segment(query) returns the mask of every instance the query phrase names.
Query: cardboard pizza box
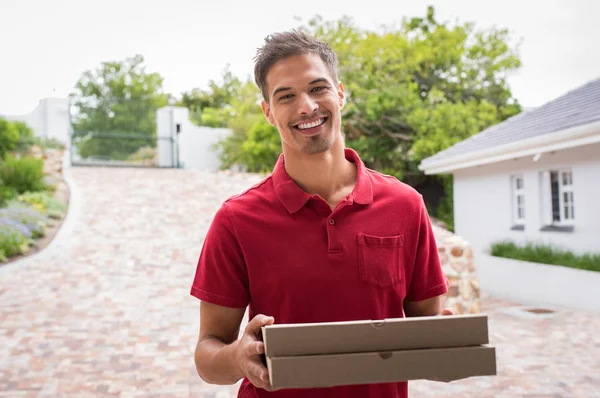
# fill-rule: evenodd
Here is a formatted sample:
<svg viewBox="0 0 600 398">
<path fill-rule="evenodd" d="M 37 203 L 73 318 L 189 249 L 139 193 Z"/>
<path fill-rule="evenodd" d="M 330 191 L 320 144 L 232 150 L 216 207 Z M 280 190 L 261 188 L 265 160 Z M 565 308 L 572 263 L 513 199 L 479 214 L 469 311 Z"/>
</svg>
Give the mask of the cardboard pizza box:
<svg viewBox="0 0 600 398">
<path fill-rule="evenodd" d="M 262 338 L 265 344 L 265 363 L 268 369 L 271 385 L 275 388 L 311 388 L 347 385 L 405 381 L 423 379 L 450 381 L 477 376 L 491 376 L 496 374 L 496 361 L 495 348 L 489 345 L 487 316 L 480 314 L 470 315 L 440 316 L 300 324 L 278 324 L 262 327 Z"/>
</svg>

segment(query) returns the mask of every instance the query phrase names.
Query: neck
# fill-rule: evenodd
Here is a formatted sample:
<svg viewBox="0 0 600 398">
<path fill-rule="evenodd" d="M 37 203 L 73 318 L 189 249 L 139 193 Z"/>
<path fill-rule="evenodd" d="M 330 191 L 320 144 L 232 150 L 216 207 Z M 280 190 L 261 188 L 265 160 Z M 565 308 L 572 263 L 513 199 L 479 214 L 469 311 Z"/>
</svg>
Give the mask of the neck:
<svg viewBox="0 0 600 398">
<path fill-rule="evenodd" d="M 355 166 L 345 158 L 343 140 L 338 140 L 329 150 L 323 153 L 314 155 L 309 155 L 283 148 L 286 171 L 292 180 L 302 189 L 306 192 L 312 195 L 318 195 L 328 201 L 338 193 L 355 184 L 357 171 Z"/>
</svg>

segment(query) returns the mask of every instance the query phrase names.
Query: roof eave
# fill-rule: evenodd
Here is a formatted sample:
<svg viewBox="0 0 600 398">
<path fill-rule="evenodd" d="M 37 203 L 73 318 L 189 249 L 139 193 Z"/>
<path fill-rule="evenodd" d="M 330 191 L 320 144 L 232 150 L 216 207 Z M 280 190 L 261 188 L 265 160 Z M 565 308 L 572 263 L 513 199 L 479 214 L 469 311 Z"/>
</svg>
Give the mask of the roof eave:
<svg viewBox="0 0 600 398">
<path fill-rule="evenodd" d="M 555 132 L 484 150 L 471 152 L 466 154 L 428 163 L 422 161 L 418 168 L 427 175 L 446 174 L 462 169 L 479 166 L 511 159 L 580 146 L 600 142 L 600 121 L 590 123 Z"/>
</svg>

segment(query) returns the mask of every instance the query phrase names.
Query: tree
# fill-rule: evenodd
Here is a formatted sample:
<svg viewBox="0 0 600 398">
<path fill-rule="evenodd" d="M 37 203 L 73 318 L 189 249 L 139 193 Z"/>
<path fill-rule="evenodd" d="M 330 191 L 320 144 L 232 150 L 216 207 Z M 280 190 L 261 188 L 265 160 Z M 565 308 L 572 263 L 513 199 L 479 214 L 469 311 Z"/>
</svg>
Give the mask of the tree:
<svg viewBox="0 0 600 398">
<path fill-rule="evenodd" d="M 343 126 L 347 139 L 347 144 L 361 150 L 366 161 L 371 167 L 396 176 L 415 186 L 425 178 L 416 168 L 421 160 L 519 112 L 521 108 L 511 94 L 506 81 L 507 74 L 521 65 L 516 52 L 508 46 L 508 33 L 505 29 L 476 32 L 471 23 L 459 24 L 441 23 L 436 20 L 433 7 L 428 7 L 426 17 L 405 19 L 398 28 L 386 27 L 380 32 L 361 30 L 347 16 L 339 21 L 326 21 L 318 16 L 310 20 L 305 28 L 319 38 L 328 42 L 339 55 L 340 77 L 345 84 L 350 96 L 345 112 Z"/>
<path fill-rule="evenodd" d="M 271 170 L 281 151 L 281 144 L 277 130 L 266 122 L 260 105 L 261 99 L 261 94 L 253 81 L 248 77 L 244 80 L 234 76 L 227 65 L 223 71 L 220 81 L 211 80 L 205 90 L 197 88 L 184 93 L 179 101 L 179 105 L 187 107 L 190 111 L 190 117 L 197 125 L 213 127 L 228 127 L 233 132 L 228 136 L 213 147 L 219 154 L 222 167 L 227 168 L 236 165 L 241 165 L 249 172 L 267 172 Z"/>
<path fill-rule="evenodd" d="M 340 77 L 346 89 L 347 103 L 343 110 L 343 130 L 347 146 L 357 149 L 367 166 L 396 177 L 424 192 L 426 203 L 438 216 L 451 225 L 452 219 L 451 181 L 448 176 L 438 177 L 425 176 L 417 168 L 421 160 L 519 112 L 521 107 L 513 97 L 507 82 L 507 75 L 520 66 L 518 47 L 510 48 L 508 31 L 503 29 L 476 31 L 472 23 L 441 22 L 436 19 L 433 7 L 428 7 L 425 17 L 406 18 L 397 26 L 385 26 L 376 31 L 360 29 L 349 16 L 336 21 L 328 21 L 317 15 L 300 27 L 329 43 L 338 56 Z M 224 168 L 238 161 L 253 171 L 267 159 L 277 159 L 272 145 L 278 138 L 276 130 L 256 127 L 257 115 L 263 117 L 258 107 L 248 112 L 239 112 L 233 98 L 227 107 L 229 114 L 243 115 L 245 119 L 238 119 L 235 133 L 224 141 L 222 157 Z M 216 95 L 229 86 L 225 85 L 212 89 L 213 106 L 225 95 Z"/>
<path fill-rule="evenodd" d="M 232 104 L 240 94 L 244 83 L 230 71 L 228 64 L 222 74 L 222 81 L 210 80 L 206 90 L 196 88 L 182 94 L 182 98 L 179 100 L 178 105 L 187 107 L 190 111 L 190 117 L 192 121 L 201 126 L 216 127 L 227 127 L 228 123 L 234 115 L 235 111 Z"/>
<path fill-rule="evenodd" d="M 520 105 L 513 97 L 507 83 L 507 75 L 520 66 L 517 48 L 510 48 L 508 30 L 475 31 L 472 23 L 442 23 L 436 20 L 433 6 L 428 8 L 425 17 L 404 19 L 399 27 L 385 27 L 379 32 L 363 30 L 356 26 L 351 18 L 345 17 L 338 21 L 326 21 L 317 15 L 303 28 L 330 44 L 339 57 L 340 78 L 345 84 L 349 97 L 344 113 L 343 127 L 347 145 L 360 151 L 367 166 L 395 176 L 417 188 L 434 185 L 434 195 L 424 194 L 425 200 L 436 215 L 452 227 L 451 176 L 427 177 L 417 169 L 421 160 L 508 118 L 520 112 Z"/>
<path fill-rule="evenodd" d="M 149 73 L 143 64 L 145 60 L 140 54 L 121 61 L 104 62 L 94 71 L 85 71 L 76 84 L 75 91 L 71 96 L 74 112 L 73 119 L 74 143 L 83 159 L 90 156 L 103 156 L 119 160 L 124 160 L 144 146 L 156 147 L 156 110 L 167 105 L 168 99 L 162 90 L 163 78 L 157 73 Z"/>
</svg>

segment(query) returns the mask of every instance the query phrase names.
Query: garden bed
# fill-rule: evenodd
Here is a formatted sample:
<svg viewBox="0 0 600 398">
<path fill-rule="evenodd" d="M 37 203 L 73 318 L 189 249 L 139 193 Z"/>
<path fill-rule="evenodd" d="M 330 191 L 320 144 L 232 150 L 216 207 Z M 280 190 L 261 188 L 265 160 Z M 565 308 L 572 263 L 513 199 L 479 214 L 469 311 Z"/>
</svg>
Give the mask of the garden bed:
<svg viewBox="0 0 600 398">
<path fill-rule="evenodd" d="M 69 204 L 70 192 L 67 184 L 62 180 L 57 184 L 57 188 L 52 196 L 65 205 L 65 210 L 59 218 L 49 218 L 43 235 L 33 240 L 31 240 L 25 251 L 7 258 L 3 261 L 0 261 L 0 266 L 14 262 L 34 254 L 41 251 L 50 245 L 63 224 L 68 207 Z"/>
<path fill-rule="evenodd" d="M 56 235 L 62 224 L 67 212 L 70 193 L 62 174 L 64 147 L 61 143 L 44 140 L 34 136 L 32 130 L 22 122 L 11 122 L 0 118 L 0 264 L 12 262 L 39 251 L 48 246 Z"/>
</svg>

